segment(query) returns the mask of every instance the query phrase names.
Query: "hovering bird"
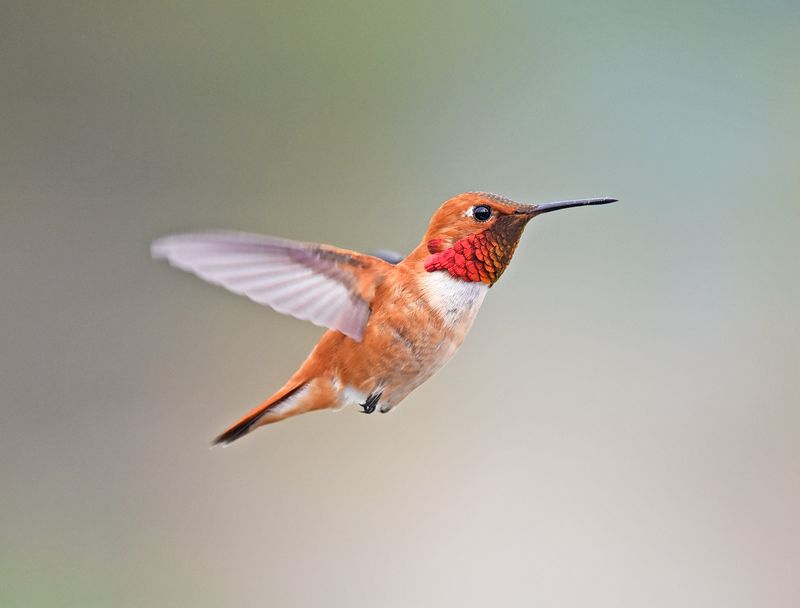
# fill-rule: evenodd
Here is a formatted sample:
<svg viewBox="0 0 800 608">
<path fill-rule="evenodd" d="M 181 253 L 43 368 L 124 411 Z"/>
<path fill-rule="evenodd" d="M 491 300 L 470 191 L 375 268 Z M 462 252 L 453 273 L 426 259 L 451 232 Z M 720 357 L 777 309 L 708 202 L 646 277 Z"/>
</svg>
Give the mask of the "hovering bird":
<svg viewBox="0 0 800 608">
<path fill-rule="evenodd" d="M 486 294 L 508 266 L 527 222 L 541 214 L 572 207 L 613 203 L 617 199 L 597 198 L 525 205 L 491 193 L 468 192 L 446 201 L 435 213 L 420 244 L 403 260 L 386 253 L 376 257 L 330 246 L 237 232 L 212 232 L 167 236 L 152 243 L 152 256 L 168 260 L 173 265 L 281 312 L 329 328 L 306 360 L 282 388 L 217 437 L 213 443 L 227 445 L 259 427 L 307 412 L 358 404 L 364 413 L 388 412 L 437 371 L 454 355 L 470 328 Z"/>
</svg>

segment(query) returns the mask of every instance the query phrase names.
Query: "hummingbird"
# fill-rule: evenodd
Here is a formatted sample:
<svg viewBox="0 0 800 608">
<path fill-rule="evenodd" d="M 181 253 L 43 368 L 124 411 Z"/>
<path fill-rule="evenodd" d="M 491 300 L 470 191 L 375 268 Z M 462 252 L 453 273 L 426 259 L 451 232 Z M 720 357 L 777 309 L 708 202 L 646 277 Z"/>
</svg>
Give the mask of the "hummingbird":
<svg viewBox="0 0 800 608">
<path fill-rule="evenodd" d="M 437 371 L 455 354 L 468 332 L 489 288 L 496 283 L 510 262 L 526 225 L 536 216 L 562 209 L 616 202 L 613 198 L 594 198 L 525 205 L 488 192 L 465 192 L 445 201 L 434 214 L 420 243 L 406 258 L 387 253 L 370 255 L 322 244 L 315 244 L 241 232 L 212 232 L 171 235 L 155 240 L 151 247 L 152 256 L 274 309 L 328 329 L 302 365 L 278 391 L 219 435 L 212 444 L 226 446 L 257 428 L 307 412 L 358 405 L 363 413 L 388 412 Z"/>
</svg>

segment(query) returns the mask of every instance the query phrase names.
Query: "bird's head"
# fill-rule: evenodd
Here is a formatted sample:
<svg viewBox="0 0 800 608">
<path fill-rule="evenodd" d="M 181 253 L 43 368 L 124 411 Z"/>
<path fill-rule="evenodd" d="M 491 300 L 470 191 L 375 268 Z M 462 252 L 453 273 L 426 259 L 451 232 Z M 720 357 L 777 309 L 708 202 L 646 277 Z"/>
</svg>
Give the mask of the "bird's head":
<svg viewBox="0 0 800 608">
<path fill-rule="evenodd" d="M 426 272 L 445 270 L 455 277 L 467 281 L 494 284 L 509 264 L 526 225 L 531 219 L 540 214 L 570 207 L 610 203 L 616 200 L 608 198 L 585 199 L 538 204 L 521 204 L 504 197 L 484 192 L 469 192 L 457 196 L 443 203 L 432 218 L 425 236 L 418 250 Z"/>
</svg>

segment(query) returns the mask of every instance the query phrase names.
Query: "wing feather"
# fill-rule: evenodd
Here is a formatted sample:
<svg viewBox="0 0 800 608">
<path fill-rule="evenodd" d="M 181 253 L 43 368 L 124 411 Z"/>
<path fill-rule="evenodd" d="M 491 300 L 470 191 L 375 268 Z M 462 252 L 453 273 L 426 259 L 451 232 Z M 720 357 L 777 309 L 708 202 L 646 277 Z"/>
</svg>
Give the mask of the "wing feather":
<svg viewBox="0 0 800 608">
<path fill-rule="evenodd" d="M 228 232 L 210 232 L 168 236 L 154 242 L 151 250 L 154 257 L 166 259 L 175 266 L 281 312 L 336 330 L 360 341 L 370 314 L 370 305 L 377 281 L 389 264 L 377 258 L 325 245 L 318 245 L 246 233 Z"/>
</svg>

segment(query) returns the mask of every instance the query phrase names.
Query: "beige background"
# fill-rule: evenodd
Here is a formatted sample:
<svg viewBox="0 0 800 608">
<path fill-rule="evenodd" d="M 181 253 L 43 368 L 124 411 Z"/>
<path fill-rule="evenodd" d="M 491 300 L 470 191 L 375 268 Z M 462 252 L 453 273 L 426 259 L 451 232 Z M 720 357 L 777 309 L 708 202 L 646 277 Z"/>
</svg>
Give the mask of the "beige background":
<svg viewBox="0 0 800 608">
<path fill-rule="evenodd" d="M 15 2 L 0 11 L 0 606 L 22 606 L 755 606 L 800 606 L 800 298 L 798 230 L 800 226 L 800 6 L 795 2 L 566 3 L 161 2 Z M 528 202 L 605 194 L 623 199 L 611 207 L 567 211 L 535 220 L 456 359 L 388 416 L 316 413 L 262 431 L 226 450 L 208 450 L 210 438 L 278 387 L 306 355 L 322 331 L 233 296 L 148 258 L 151 239 L 175 231 L 211 228 L 242 229 L 366 250 L 385 246 L 406 252 L 417 243 L 435 206 L 458 191 L 487 189 Z"/>
</svg>

